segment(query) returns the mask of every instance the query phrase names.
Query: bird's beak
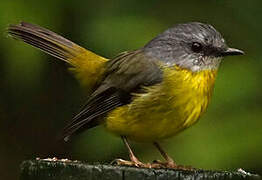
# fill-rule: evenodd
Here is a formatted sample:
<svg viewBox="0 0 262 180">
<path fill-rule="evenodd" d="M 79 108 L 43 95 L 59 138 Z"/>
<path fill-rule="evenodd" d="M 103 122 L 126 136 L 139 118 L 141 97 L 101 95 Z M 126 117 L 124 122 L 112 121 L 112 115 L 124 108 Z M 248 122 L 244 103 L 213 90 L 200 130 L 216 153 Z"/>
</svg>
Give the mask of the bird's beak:
<svg viewBox="0 0 262 180">
<path fill-rule="evenodd" d="M 221 55 L 224 56 L 229 56 L 240 55 L 244 55 L 245 54 L 244 51 L 238 49 L 232 48 L 228 48 L 224 51 L 223 51 Z"/>
</svg>

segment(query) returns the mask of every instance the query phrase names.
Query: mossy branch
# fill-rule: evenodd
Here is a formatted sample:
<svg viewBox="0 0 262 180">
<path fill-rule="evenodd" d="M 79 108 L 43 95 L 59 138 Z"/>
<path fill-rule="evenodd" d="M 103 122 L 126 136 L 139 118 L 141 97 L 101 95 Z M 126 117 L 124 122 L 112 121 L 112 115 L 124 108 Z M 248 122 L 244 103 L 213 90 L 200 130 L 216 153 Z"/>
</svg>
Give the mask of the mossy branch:
<svg viewBox="0 0 262 180">
<path fill-rule="evenodd" d="M 150 169 L 130 167 L 121 166 L 105 165 L 92 165 L 80 162 L 64 161 L 54 160 L 56 161 L 48 160 L 29 160 L 22 162 L 21 167 L 20 180 L 179 180 L 188 180 L 217 179 L 260 179 L 260 176 L 252 174 L 239 171 L 235 171 L 231 172 L 227 171 L 196 170 L 192 171 L 179 170 L 165 169 Z"/>
</svg>

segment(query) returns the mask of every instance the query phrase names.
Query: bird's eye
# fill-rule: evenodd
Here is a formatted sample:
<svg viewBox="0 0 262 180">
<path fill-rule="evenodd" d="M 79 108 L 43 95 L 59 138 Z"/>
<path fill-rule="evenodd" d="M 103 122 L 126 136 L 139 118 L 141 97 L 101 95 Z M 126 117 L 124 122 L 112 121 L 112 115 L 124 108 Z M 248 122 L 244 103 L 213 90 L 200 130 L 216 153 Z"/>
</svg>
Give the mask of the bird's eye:
<svg viewBox="0 0 262 180">
<path fill-rule="evenodd" d="M 198 53 L 202 50 L 203 47 L 201 46 L 203 45 L 197 42 L 193 42 L 191 48 L 193 52 Z"/>
</svg>

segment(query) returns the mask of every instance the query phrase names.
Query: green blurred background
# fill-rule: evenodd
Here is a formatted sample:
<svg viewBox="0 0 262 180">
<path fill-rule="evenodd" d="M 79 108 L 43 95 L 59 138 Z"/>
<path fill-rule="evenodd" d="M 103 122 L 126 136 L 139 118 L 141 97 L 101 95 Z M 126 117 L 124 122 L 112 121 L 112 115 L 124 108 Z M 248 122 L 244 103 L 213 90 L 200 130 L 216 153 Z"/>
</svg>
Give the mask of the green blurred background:
<svg viewBox="0 0 262 180">
<path fill-rule="evenodd" d="M 47 0 L 43 1 L 27 0 L 0 0 L 0 131 L 0 179 L 17 179 L 19 170 L 19 164 L 26 159 L 53 157 L 75 159 L 90 162 L 109 162 L 116 158 L 128 158 L 126 150 L 120 139 L 104 131 L 102 127 L 95 128 L 76 137 L 68 143 L 59 142 L 56 138 L 64 126 L 79 109 L 80 105 L 84 103 L 86 98 L 77 81 L 67 70 L 67 65 L 31 47 L 8 38 L 5 31 L 8 24 L 26 21 L 46 27 L 101 55 L 110 58 L 123 51 L 141 47 L 152 38 L 167 28 L 177 23 L 196 21 L 204 22 L 214 25 L 224 36 L 230 46 L 242 49 L 246 52 L 246 56 L 225 58 L 221 67 L 215 87 L 214 96 L 207 112 L 196 125 L 175 137 L 163 142 L 164 147 L 179 164 L 190 165 L 200 168 L 211 169 L 234 170 L 240 167 L 251 172 L 262 173 L 262 66 L 262 39 L 261 32 L 262 28 L 261 17 L 262 0 L 256 0 L 249 1 L 243 0 L 211 0 L 207 1 L 193 0 L 189 1 L 131 0 L 84 0 Z M 156 150 L 149 144 L 140 144 L 132 143 L 136 153 L 143 161 L 150 161 L 161 158 Z"/>
</svg>

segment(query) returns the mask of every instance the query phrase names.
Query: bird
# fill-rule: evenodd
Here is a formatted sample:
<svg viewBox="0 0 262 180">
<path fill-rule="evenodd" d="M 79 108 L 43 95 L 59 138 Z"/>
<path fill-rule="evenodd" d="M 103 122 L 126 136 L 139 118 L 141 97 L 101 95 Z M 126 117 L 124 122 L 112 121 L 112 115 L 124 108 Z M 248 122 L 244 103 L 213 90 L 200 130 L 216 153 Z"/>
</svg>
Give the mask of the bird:
<svg viewBox="0 0 262 180">
<path fill-rule="evenodd" d="M 244 51 L 234 48 L 230 48 L 220 33 L 211 25 L 198 22 L 181 23 L 173 26 L 158 35 L 142 47 L 137 49 L 123 52 L 109 59 L 88 50 L 65 38 L 43 27 L 25 22 L 9 26 L 7 31 L 10 36 L 33 46 L 52 56 L 69 64 L 72 71 L 81 84 L 87 87 L 86 94 L 88 98 L 85 104 L 64 129 L 62 137 L 67 142 L 72 136 L 102 124 L 106 130 L 120 137 L 127 148 L 130 160 L 116 159 L 117 164 L 141 167 L 155 167 L 178 168 L 179 166 L 164 150 L 160 145 L 161 141 L 176 135 L 196 123 L 207 108 L 211 98 L 217 73 L 222 60 L 225 56 L 244 55 Z M 164 162 L 158 161 L 151 163 L 142 163 L 135 155 L 130 145 L 129 140 L 133 141 L 153 143 L 165 160 Z"/>
</svg>

